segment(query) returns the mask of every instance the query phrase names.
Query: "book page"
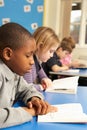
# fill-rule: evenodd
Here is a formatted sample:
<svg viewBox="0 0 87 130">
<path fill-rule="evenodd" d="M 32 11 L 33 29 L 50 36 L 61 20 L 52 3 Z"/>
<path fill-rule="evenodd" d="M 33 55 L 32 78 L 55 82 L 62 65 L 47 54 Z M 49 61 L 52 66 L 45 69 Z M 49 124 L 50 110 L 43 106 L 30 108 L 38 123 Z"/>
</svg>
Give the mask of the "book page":
<svg viewBox="0 0 87 130">
<path fill-rule="evenodd" d="M 83 110 L 82 107 L 80 103 L 67 103 L 69 104 L 53 105 L 56 106 L 58 108 L 58 112 L 51 113 L 45 114 L 47 115 L 42 115 L 38 116 L 38 122 L 56 122 L 67 123 L 71 123 L 69 122 L 74 123 L 87 123 L 87 116 L 84 112 L 83 114 Z"/>
<path fill-rule="evenodd" d="M 75 94 L 77 91 L 78 82 L 79 76 L 75 76 L 73 77 L 69 77 L 58 79 L 53 81 L 53 86 L 47 89 L 46 92 L 57 92 L 70 93 Z"/>
<path fill-rule="evenodd" d="M 65 70 L 61 72 L 72 73 L 79 73 L 80 70 L 78 69 L 68 69 L 70 70 Z"/>
</svg>

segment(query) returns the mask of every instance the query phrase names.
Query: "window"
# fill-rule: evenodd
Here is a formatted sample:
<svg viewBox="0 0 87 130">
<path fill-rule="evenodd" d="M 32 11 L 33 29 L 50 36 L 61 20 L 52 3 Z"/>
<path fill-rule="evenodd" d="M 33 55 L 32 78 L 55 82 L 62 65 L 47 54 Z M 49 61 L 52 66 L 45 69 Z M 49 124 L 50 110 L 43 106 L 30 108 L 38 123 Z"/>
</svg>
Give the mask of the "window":
<svg viewBox="0 0 87 130">
<path fill-rule="evenodd" d="M 87 45 L 87 0 L 73 0 L 72 5 L 71 15 L 70 24 L 70 33 L 71 35 L 75 40 L 78 46 L 79 46 L 83 47 Z"/>
</svg>

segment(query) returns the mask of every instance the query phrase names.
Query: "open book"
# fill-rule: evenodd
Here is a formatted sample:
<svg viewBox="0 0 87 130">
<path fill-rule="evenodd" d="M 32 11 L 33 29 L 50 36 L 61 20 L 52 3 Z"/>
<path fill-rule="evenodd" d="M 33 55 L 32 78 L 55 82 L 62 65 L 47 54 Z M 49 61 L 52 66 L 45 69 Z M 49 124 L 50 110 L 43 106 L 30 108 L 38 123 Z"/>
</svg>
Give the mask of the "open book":
<svg viewBox="0 0 87 130">
<path fill-rule="evenodd" d="M 53 81 L 53 86 L 47 89 L 46 88 L 46 92 L 50 92 L 63 93 L 72 94 L 76 94 L 77 93 L 78 81 L 79 76 L 75 76 L 73 77 L 69 77 L 58 79 Z"/>
<path fill-rule="evenodd" d="M 87 116 L 84 112 L 83 114 L 83 110 L 82 107 L 80 103 L 70 103 L 66 104 L 54 105 L 54 106 L 58 107 L 58 112 L 50 113 L 49 113 L 45 115 L 39 115 L 38 118 L 38 122 L 52 122 L 67 123 L 87 123 Z"/>
</svg>

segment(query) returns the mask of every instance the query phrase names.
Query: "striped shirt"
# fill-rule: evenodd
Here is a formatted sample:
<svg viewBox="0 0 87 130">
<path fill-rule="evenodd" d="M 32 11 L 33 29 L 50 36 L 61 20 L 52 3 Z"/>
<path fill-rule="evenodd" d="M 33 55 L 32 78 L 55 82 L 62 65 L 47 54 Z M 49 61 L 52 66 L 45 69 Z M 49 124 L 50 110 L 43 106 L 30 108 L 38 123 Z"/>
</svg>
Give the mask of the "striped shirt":
<svg viewBox="0 0 87 130">
<path fill-rule="evenodd" d="M 35 64 L 32 65 L 32 69 L 31 72 L 27 73 L 24 75 L 24 79 L 29 83 L 34 83 L 34 87 L 35 86 L 37 90 L 41 91 L 40 85 L 41 81 L 43 78 L 47 78 L 47 76 L 42 67 L 39 63 L 36 57 L 34 55 L 34 58 Z"/>
</svg>

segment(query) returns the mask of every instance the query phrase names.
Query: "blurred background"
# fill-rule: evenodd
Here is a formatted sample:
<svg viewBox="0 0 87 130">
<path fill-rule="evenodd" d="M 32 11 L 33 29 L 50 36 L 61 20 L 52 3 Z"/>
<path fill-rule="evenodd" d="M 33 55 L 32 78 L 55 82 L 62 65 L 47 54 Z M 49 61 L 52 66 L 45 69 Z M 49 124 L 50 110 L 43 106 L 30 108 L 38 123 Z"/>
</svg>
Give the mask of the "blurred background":
<svg viewBox="0 0 87 130">
<path fill-rule="evenodd" d="M 59 36 L 60 40 L 64 37 L 67 36 L 71 35 L 75 40 L 76 42 L 76 47 L 73 52 L 73 59 L 77 59 L 84 60 L 86 63 L 87 61 L 87 0 L 0 0 L 0 26 L 8 22 L 16 22 L 22 25 L 26 28 L 32 33 L 36 30 L 35 29 L 39 27 L 40 26 L 48 26 L 55 30 L 56 34 Z"/>
</svg>

